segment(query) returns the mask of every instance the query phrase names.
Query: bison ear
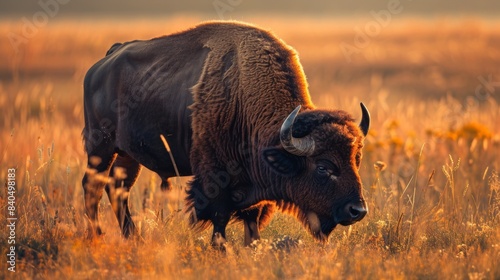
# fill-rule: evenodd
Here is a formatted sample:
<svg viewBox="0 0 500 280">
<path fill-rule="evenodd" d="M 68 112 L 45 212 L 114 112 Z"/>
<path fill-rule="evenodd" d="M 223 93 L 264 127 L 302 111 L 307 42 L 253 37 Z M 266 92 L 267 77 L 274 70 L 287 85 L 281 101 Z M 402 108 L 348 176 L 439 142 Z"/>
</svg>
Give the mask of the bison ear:
<svg viewBox="0 0 500 280">
<path fill-rule="evenodd" d="M 296 174 L 300 171 L 302 164 L 302 160 L 298 157 L 291 154 L 281 149 L 277 148 L 268 148 L 263 151 L 263 158 L 266 163 L 270 166 L 273 171 L 283 176 L 292 176 Z"/>
</svg>

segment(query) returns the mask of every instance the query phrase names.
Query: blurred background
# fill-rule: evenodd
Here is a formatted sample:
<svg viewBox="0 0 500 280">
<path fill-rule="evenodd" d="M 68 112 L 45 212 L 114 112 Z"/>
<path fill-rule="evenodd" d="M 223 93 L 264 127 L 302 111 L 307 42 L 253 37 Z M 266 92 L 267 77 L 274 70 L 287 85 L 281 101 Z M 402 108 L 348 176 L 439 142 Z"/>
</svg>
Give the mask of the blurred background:
<svg viewBox="0 0 500 280">
<path fill-rule="evenodd" d="M 326 91 L 346 91 L 363 96 L 383 87 L 389 99 L 396 92 L 438 98 L 450 93 L 464 98 L 475 93 L 478 86 L 483 85 L 489 95 L 493 92 L 499 61 L 498 17 L 500 13 L 500 2 L 492 0 L 466 1 L 419 1 L 397 0 L 357 1 L 256 1 L 242 0 L 178 1 L 99 1 L 51 0 L 29 1 L 4 0 L 0 2 L 0 82 L 19 81 L 21 77 L 48 76 L 53 78 L 70 77 L 80 80 L 90 65 L 99 59 L 113 43 L 160 36 L 185 29 L 205 20 L 243 20 L 272 31 L 298 50 L 309 78 L 313 96 L 318 93 L 315 83 L 321 82 L 321 94 Z"/>
<path fill-rule="evenodd" d="M 345 0 L 333 1 L 316 0 L 304 1 L 292 0 L 288 1 L 282 0 L 273 1 L 259 0 L 252 1 L 248 0 L 217 0 L 197 1 L 193 0 L 177 1 L 170 1 L 150 0 L 138 2 L 133 0 L 113 1 L 102 1 L 96 0 L 80 1 L 62 0 L 57 3 L 65 3 L 64 16 L 68 17 L 79 16 L 88 17 L 101 16 L 105 17 L 116 16 L 139 17 L 162 17 L 174 15 L 180 13 L 196 13 L 203 14 L 209 17 L 215 13 L 215 7 L 227 5 L 236 8 L 232 12 L 232 17 L 260 14 L 314 16 L 331 17 L 340 17 L 363 16 L 371 10 L 381 9 L 391 2 L 400 3 L 405 6 L 405 14 L 415 16 L 431 17 L 438 16 L 463 16 L 496 17 L 500 8 L 500 2 L 493 0 L 468 1 L 464 0 L 446 0 L 438 1 L 426 0 L 414 1 L 410 0 L 392 1 L 385 0 L 363 1 L 349 1 Z M 39 2 L 26 0 L 5 0 L 0 3 L 0 15 L 12 17 L 21 16 L 37 12 L 39 8 Z"/>
<path fill-rule="evenodd" d="M 417 0 L 309 1 L 219 0 L 197 1 L 123 0 L 119 1 L 93 0 L 0 0 L 0 167 L 0 178 L 7 178 L 7 168 L 16 168 L 18 215 L 24 218 L 17 231 L 24 268 L 32 278 L 60 278 L 74 272 L 82 278 L 120 277 L 111 273 L 160 277 L 161 271 L 170 278 L 186 278 L 186 270 L 168 271 L 173 267 L 187 267 L 205 277 L 208 270 L 229 279 L 241 278 L 237 273 L 243 267 L 255 267 L 249 278 L 265 279 L 282 278 L 340 278 L 355 275 L 385 279 L 424 278 L 500 279 L 498 264 L 500 232 L 500 160 L 500 15 L 500 0 Z M 306 240 L 312 253 L 284 258 L 292 261 L 283 274 L 275 274 L 277 258 L 257 264 L 252 257 L 232 258 L 229 266 L 221 266 L 218 258 L 205 257 L 196 262 L 190 256 L 202 256 L 208 242 L 188 234 L 186 219 L 176 215 L 182 204 L 185 184 L 167 194 L 159 190 L 160 181 L 157 174 L 144 170 L 129 197 L 134 217 L 146 241 L 143 250 L 126 251 L 129 246 L 122 246 L 118 226 L 108 199 L 101 200 L 101 219 L 107 239 L 120 243 L 93 255 L 79 243 L 85 231 L 82 179 L 87 164 L 81 136 L 83 125 L 83 79 L 88 69 L 104 56 L 113 43 L 157 37 L 185 30 L 205 20 L 237 20 L 249 22 L 272 32 L 298 51 L 308 82 L 313 102 L 319 107 L 344 109 L 360 119 L 359 101 L 365 102 L 371 113 L 372 124 L 365 142 L 363 162 L 360 169 L 370 213 L 363 221 L 351 227 L 334 231 L 330 248 L 325 246 L 326 258 L 295 219 L 278 214 L 262 236 L 271 239 L 285 235 Z M 240 244 L 242 228 L 235 225 L 229 228 L 230 243 Z M 119 249 L 128 258 L 116 258 L 112 251 Z M 163 247 L 165 242 L 175 252 L 152 249 Z M 5 192 L 0 192 L 0 205 L 6 205 Z M 5 269 L 6 262 L 0 262 L 0 280 Z M 6 219 L 1 219 L 0 226 L 5 228 Z M 300 263 L 310 259 L 310 266 Z"/>
</svg>

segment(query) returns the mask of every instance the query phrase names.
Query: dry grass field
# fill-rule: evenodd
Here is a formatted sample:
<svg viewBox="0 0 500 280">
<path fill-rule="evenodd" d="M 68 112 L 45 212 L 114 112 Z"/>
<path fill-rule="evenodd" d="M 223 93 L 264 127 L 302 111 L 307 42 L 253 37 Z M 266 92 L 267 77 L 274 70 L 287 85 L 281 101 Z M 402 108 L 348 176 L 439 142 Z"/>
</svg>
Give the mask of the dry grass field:
<svg viewBox="0 0 500 280">
<path fill-rule="evenodd" d="M 228 250 L 224 253 L 212 249 L 209 244 L 211 230 L 193 233 L 182 210 L 186 178 L 178 182 L 171 193 L 162 193 L 158 176 L 144 169 L 131 195 L 133 217 L 140 229 L 142 240 L 123 240 L 106 196 L 100 203 L 105 236 L 89 243 L 85 238 L 86 221 L 84 217 L 81 181 L 86 164 L 81 135 L 83 124 L 83 78 L 87 69 L 105 54 L 112 43 L 138 39 L 146 39 L 184 29 L 198 22 L 197 18 L 180 17 L 167 20 L 132 21 L 55 21 L 38 30 L 15 51 L 5 34 L 22 34 L 23 22 L 0 21 L 0 183 L 0 279 L 208 279 L 500 279 L 500 66 L 500 22 L 440 19 L 426 20 L 410 19 L 394 21 L 359 46 L 348 60 L 340 46 L 355 43 L 355 26 L 363 28 L 370 19 L 349 21 L 256 18 L 249 20 L 271 30 L 298 50 L 309 82 L 312 99 L 318 107 L 345 109 L 360 119 L 359 102 L 363 101 L 372 113 L 372 130 L 366 139 L 361 174 L 370 212 L 361 222 L 348 227 L 337 227 L 326 245 L 315 242 L 296 219 L 279 213 L 262 233 L 264 239 L 250 247 L 243 247 L 243 225 L 235 223 L 228 227 Z M 10 250 L 8 223 L 9 194 L 8 189 L 9 168 L 15 168 L 16 272 L 9 272 L 8 255 Z"/>
</svg>

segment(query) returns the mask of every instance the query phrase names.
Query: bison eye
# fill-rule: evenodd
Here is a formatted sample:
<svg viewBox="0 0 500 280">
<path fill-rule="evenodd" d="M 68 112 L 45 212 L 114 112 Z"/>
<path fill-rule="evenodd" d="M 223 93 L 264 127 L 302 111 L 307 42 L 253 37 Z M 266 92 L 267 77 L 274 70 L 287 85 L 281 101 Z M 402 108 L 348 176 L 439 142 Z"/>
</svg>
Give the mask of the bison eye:
<svg viewBox="0 0 500 280">
<path fill-rule="evenodd" d="M 328 175 L 328 169 L 324 166 L 320 166 L 322 165 L 318 166 L 317 167 L 317 173 L 320 175 Z"/>
<path fill-rule="evenodd" d="M 319 177 L 323 177 L 330 178 L 331 176 L 338 177 L 340 176 L 340 169 L 337 165 L 330 161 L 322 161 L 318 163 L 317 162 L 316 171 L 316 172 Z"/>
</svg>

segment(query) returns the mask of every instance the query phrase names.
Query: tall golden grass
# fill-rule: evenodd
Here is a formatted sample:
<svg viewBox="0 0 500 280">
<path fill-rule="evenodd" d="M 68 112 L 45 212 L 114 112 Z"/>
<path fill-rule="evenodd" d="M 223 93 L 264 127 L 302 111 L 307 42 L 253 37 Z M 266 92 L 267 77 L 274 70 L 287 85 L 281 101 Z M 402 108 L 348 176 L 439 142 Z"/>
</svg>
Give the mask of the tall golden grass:
<svg viewBox="0 0 500 280">
<path fill-rule="evenodd" d="M 481 78 L 499 80 L 500 34 L 494 23 L 477 20 L 395 20 L 348 62 L 338 46 L 343 42 L 353 43 L 355 25 L 363 26 L 367 20 L 352 21 L 273 19 L 251 19 L 255 23 L 272 30 L 299 51 L 309 82 L 313 101 L 320 107 L 343 108 L 359 118 L 359 100 L 366 103 L 372 114 L 372 130 L 366 139 L 361 174 L 370 211 L 366 218 L 355 225 L 337 228 L 327 244 L 317 244 L 295 219 L 278 213 L 262 234 L 263 240 L 248 248 L 242 246 L 242 225 L 233 223 L 228 229 L 229 249 L 222 253 L 209 247 L 210 231 L 192 232 L 181 210 L 185 180 L 170 193 L 161 193 L 159 177 L 145 170 L 131 193 L 132 212 L 142 235 L 142 240 L 125 240 L 121 238 L 117 222 L 106 197 L 101 202 L 101 219 L 106 235 L 91 242 L 85 240 L 86 221 L 84 217 L 81 181 L 86 164 L 81 137 L 83 124 L 82 81 L 86 70 L 101 57 L 114 42 L 153 37 L 184 29 L 196 23 L 198 18 L 178 18 L 166 20 L 128 22 L 118 21 L 54 21 L 42 29 L 15 53 L 5 36 L 0 42 L 0 178 L 6 181 L 8 168 L 16 168 L 16 214 L 18 218 L 16 233 L 17 264 L 15 273 L 7 271 L 7 191 L 0 192 L 0 252 L 0 278 L 35 279 L 55 278 L 100 279 L 108 278 L 197 279 L 203 278 L 236 279 L 500 279 L 500 184 L 499 173 L 500 135 L 499 88 L 488 95 L 476 95 L 477 87 L 485 93 Z M 0 33 L 21 32 L 22 22 L 0 22 Z"/>
</svg>

